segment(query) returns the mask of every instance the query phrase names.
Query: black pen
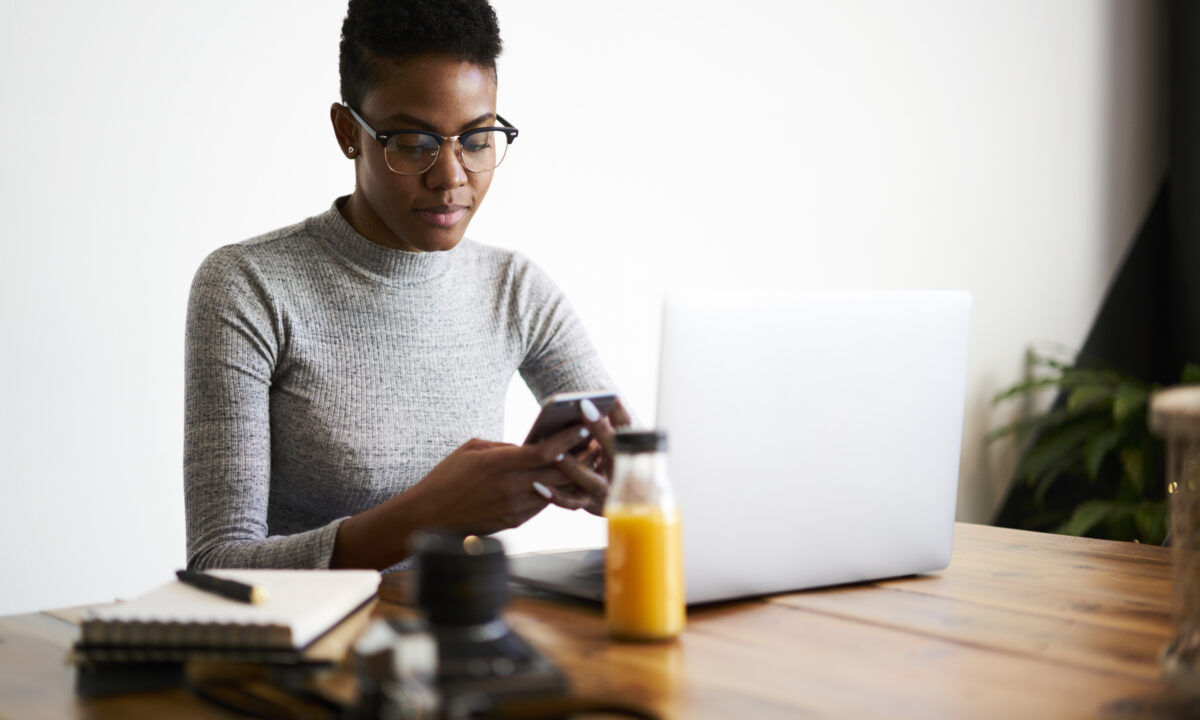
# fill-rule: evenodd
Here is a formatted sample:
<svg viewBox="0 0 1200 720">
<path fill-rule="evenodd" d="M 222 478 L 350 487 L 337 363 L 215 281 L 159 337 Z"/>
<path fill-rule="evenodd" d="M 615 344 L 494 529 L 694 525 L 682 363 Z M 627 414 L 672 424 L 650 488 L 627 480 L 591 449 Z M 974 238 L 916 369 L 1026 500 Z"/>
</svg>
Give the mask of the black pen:
<svg viewBox="0 0 1200 720">
<path fill-rule="evenodd" d="M 182 582 L 202 590 L 214 593 L 226 598 L 248 603 L 258 603 L 265 602 L 267 598 L 267 593 L 265 589 L 201 572 L 182 570 L 178 570 L 176 574 L 178 579 Z"/>
</svg>

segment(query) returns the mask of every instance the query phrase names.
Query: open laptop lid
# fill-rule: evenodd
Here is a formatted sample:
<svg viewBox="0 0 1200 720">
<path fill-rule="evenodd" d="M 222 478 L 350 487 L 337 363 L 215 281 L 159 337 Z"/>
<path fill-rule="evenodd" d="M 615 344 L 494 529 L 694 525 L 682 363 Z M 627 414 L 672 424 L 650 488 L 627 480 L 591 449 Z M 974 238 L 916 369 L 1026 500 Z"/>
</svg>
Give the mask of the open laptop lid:
<svg viewBox="0 0 1200 720">
<path fill-rule="evenodd" d="M 670 472 L 682 511 L 688 603 L 694 603 L 944 569 L 950 558 L 959 466 L 971 297 L 963 292 L 727 292 L 673 294 L 664 303 L 657 425 L 668 432 Z"/>
<path fill-rule="evenodd" d="M 971 298 L 966 292 L 726 292 L 671 294 L 663 307 L 657 425 L 669 435 L 669 468 L 683 517 L 686 599 L 691 604 L 944 569 L 950 559 L 958 477 Z M 593 550 L 537 553 L 511 558 L 511 575 L 517 582 L 591 599 L 602 599 L 602 556 Z"/>
</svg>

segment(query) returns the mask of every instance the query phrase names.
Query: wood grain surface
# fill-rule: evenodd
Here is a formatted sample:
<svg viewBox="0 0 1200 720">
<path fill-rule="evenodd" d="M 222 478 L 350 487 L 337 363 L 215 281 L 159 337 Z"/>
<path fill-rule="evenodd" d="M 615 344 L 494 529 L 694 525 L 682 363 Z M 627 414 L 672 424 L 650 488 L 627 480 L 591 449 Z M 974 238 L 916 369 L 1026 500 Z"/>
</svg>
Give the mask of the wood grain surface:
<svg viewBox="0 0 1200 720">
<path fill-rule="evenodd" d="M 940 573 L 691 608 L 686 632 L 677 641 L 655 644 L 618 643 L 607 638 L 600 606 L 527 591 L 518 591 L 505 615 L 513 627 L 568 672 L 575 694 L 635 702 L 670 718 L 1159 718 L 1191 716 L 1198 708 L 1170 694 L 1160 680 L 1157 656 L 1169 633 L 1170 552 L 1162 548 L 958 524 L 951 567 Z M 66 661 L 66 650 L 78 633 L 74 625 L 43 613 L 0 618 L 0 718 L 235 718 L 179 689 L 84 701 L 74 695 L 74 669 Z M 403 613 L 410 593 L 406 577 L 387 577 L 382 588 L 378 614 Z"/>
</svg>

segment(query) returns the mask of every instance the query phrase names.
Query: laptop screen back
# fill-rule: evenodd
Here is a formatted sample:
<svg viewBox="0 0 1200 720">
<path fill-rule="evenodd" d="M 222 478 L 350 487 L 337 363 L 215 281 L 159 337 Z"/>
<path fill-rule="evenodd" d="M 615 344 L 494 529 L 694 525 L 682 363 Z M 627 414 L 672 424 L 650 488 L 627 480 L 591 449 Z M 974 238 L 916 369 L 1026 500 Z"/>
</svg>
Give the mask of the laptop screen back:
<svg viewBox="0 0 1200 720">
<path fill-rule="evenodd" d="M 958 478 L 971 298 L 966 292 L 739 292 L 672 294 L 664 302 L 657 422 L 669 435 L 670 471 L 683 516 L 687 600 L 692 603 L 939 570 L 949 563 Z"/>
</svg>

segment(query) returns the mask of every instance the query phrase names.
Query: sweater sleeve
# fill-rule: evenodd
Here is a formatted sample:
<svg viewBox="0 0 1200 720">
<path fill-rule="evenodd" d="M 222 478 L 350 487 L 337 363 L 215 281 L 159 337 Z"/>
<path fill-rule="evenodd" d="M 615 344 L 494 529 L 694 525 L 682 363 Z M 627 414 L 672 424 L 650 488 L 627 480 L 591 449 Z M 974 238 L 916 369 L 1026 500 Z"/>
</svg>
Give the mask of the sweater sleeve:
<svg viewBox="0 0 1200 720">
<path fill-rule="evenodd" d="M 514 300 L 517 306 L 513 315 L 520 319 L 525 355 L 520 367 L 521 376 L 539 403 L 554 393 L 615 388 L 599 359 L 582 323 L 561 291 L 543 271 L 530 261 L 518 256 L 519 262 L 514 264 Z"/>
<path fill-rule="evenodd" d="M 217 250 L 204 261 L 194 279 L 189 300 L 185 344 L 185 418 L 184 479 L 188 564 L 190 568 L 235 567 L 275 567 L 328 568 L 340 519 L 318 528 L 288 536 L 268 536 L 268 499 L 271 487 L 270 391 L 273 372 L 285 341 L 284 324 L 263 276 L 235 245 Z"/>
</svg>

